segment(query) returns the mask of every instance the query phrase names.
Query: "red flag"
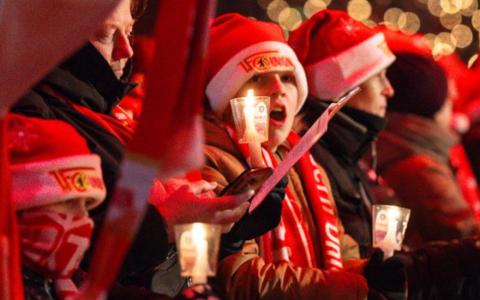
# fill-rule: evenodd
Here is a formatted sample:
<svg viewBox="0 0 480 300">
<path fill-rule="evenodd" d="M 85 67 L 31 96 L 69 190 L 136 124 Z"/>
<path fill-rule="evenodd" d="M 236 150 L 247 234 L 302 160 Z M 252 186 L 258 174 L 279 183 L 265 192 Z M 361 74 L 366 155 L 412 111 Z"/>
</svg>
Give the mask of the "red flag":
<svg viewBox="0 0 480 300">
<path fill-rule="evenodd" d="M 8 140 L 6 134 L 7 119 L 3 118 L 0 122 L 0 205 L 0 299 L 4 299 L 15 300 L 24 299 L 23 286 L 21 274 L 20 253 L 18 233 L 16 218 L 16 211 L 15 206 L 11 198 L 10 183 L 10 172 L 8 150 Z"/>
<path fill-rule="evenodd" d="M 2 85 L 0 89 L 0 115 L 4 115 L 10 105 L 20 97 L 36 82 L 59 62 L 80 47 L 94 31 L 98 29 L 102 22 L 115 7 L 121 0 L 105 0 L 101 1 L 91 0 L 86 1 L 42 0 L 5 0 L 0 2 L 0 81 Z"/>
<path fill-rule="evenodd" d="M 213 14 L 216 0 L 184 0 L 182 1 L 161 1 L 157 19 L 155 41 L 156 47 L 153 61 L 146 78 L 146 96 L 142 113 L 132 141 L 127 147 L 125 159 L 121 167 L 121 176 L 114 192 L 100 237 L 97 243 L 87 283 L 82 289 L 80 299 L 97 299 L 103 296 L 114 280 L 120 266 L 146 210 L 150 188 L 154 176 L 163 179 L 186 172 L 203 164 L 203 132 L 201 112 L 205 77 L 204 73 L 209 21 Z"/>
</svg>

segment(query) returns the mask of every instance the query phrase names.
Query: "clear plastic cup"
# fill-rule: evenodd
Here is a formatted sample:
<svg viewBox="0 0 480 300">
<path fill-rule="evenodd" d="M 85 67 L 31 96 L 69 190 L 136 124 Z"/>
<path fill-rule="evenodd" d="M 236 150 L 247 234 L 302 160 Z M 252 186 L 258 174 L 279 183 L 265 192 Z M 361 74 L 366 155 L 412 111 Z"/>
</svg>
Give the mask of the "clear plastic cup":
<svg viewBox="0 0 480 300">
<path fill-rule="evenodd" d="M 384 260 L 392 256 L 395 250 L 401 250 L 401 248 L 410 216 L 410 209 L 391 205 L 372 205 L 373 243 L 373 247 L 381 248 L 384 253 Z"/>
<path fill-rule="evenodd" d="M 230 100 L 234 120 L 237 133 L 239 139 L 238 143 L 249 143 L 253 142 L 262 143 L 268 141 L 269 116 L 270 102 L 270 97 L 266 96 L 255 96 L 251 96 L 236 98 Z"/>
<path fill-rule="evenodd" d="M 184 277 L 191 277 L 194 284 L 206 284 L 208 276 L 215 276 L 216 272 L 221 232 L 221 226 L 217 224 L 195 223 L 174 225 L 176 244 L 180 265 L 180 275 Z"/>
</svg>

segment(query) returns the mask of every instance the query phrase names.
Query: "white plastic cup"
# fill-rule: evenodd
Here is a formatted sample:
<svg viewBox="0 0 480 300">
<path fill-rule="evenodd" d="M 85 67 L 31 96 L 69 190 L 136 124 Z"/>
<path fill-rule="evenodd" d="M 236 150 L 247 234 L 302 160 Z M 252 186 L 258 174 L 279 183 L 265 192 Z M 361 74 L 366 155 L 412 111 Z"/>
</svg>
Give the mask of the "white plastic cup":
<svg viewBox="0 0 480 300">
<path fill-rule="evenodd" d="M 237 133 L 239 139 L 238 143 L 253 143 L 251 142 L 262 143 L 268 141 L 269 115 L 270 101 L 270 97 L 266 96 L 256 96 L 250 95 L 246 97 L 234 98 L 230 100 L 234 120 Z"/>
<path fill-rule="evenodd" d="M 410 216 L 410 209 L 391 205 L 372 205 L 373 243 L 373 247 L 381 248 L 384 253 L 384 260 L 392 256 L 393 256 L 395 250 L 401 250 L 401 248 Z"/>
<path fill-rule="evenodd" d="M 180 272 L 182 277 L 192 277 L 192 284 L 207 284 L 207 277 L 216 275 L 217 264 L 221 231 L 221 226 L 217 224 L 195 223 L 174 225 L 174 228 L 177 251 L 179 256 Z"/>
</svg>

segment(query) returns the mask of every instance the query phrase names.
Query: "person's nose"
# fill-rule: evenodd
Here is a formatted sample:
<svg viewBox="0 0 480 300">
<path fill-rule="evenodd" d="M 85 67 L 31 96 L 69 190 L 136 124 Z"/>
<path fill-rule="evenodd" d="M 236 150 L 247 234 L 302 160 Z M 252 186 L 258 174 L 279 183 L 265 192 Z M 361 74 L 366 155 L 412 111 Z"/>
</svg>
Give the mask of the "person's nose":
<svg viewBox="0 0 480 300">
<path fill-rule="evenodd" d="M 127 59 L 131 58 L 133 56 L 134 52 L 131 45 L 129 37 L 126 33 L 119 32 L 116 37 L 113 51 L 112 55 L 114 60 Z"/>
<path fill-rule="evenodd" d="M 87 207 L 87 199 L 85 198 L 80 198 L 82 199 L 78 199 L 78 201 L 74 201 L 70 207 L 71 210 L 74 215 L 78 216 L 82 216 L 82 217 L 86 216 L 88 217 L 89 215 Z"/>
<path fill-rule="evenodd" d="M 388 79 L 389 78 L 384 77 L 383 80 L 383 89 L 382 94 L 388 98 L 389 98 L 393 97 L 394 93 L 395 92 L 393 87 Z"/>
<path fill-rule="evenodd" d="M 270 78 L 269 83 L 269 92 L 270 96 L 277 96 L 277 97 L 285 94 L 285 86 L 281 79 L 281 77 L 277 74 L 276 74 Z"/>
</svg>

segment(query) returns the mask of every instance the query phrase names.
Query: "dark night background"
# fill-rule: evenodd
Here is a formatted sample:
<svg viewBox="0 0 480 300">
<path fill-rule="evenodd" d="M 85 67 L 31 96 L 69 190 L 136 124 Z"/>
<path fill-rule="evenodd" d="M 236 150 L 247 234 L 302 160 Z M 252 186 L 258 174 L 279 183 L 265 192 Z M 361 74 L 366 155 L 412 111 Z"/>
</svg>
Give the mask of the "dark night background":
<svg viewBox="0 0 480 300">
<path fill-rule="evenodd" d="M 370 19 L 378 23 L 382 21 L 385 11 L 390 8 L 396 7 L 406 11 L 415 13 L 419 18 L 421 22 L 419 33 L 438 33 L 450 30 L 443 27 L 438 17 L 432 15 L 427 8 L 427 1 L 446 1 L 450 3 L 466 1 L 472 2 L 472 0 L 370 0 L 369 2 L 372 8 Z M 265 3 L 267 4 L 273 0 L 219 0 L 217 6 L 217 15 L 230 12 L 236 12 L 262 20 L 271 21 L 268 16 L 266 10 L 258 3 Z M 144 16 L 139 20 L 136 31 L 139 35 L 152 33 L 157 7 L 160 0 L 149 0 L 149 6 Z M 457 48 L 456 51 L 466 63 L 476 52 L 477 54 L 479 41 L 478 36 L 478 31 L 473 28 L 471 20 L 471 16 L 462 16 L 462 24 L 469 26 L 473 33 L 473 40 L 469 46 L 463 49 Z M 350 0 L 332 0 L 328 7 L 336 9 L 346 10 L 347 5 Z M 285 0 L 291 7 L 299 9 L 301 12 L 306 0 Z M 473 4 L 478 5 L 478 0 L 474 0 Z"/>
</svg>

